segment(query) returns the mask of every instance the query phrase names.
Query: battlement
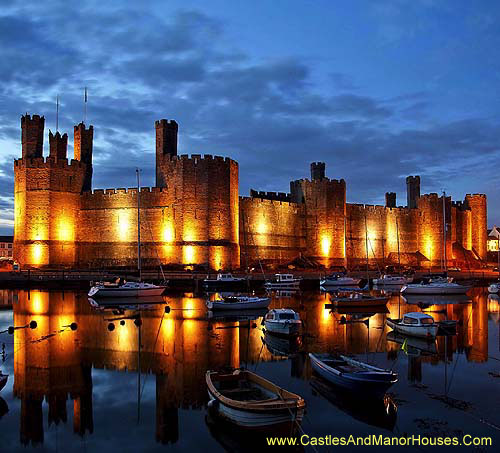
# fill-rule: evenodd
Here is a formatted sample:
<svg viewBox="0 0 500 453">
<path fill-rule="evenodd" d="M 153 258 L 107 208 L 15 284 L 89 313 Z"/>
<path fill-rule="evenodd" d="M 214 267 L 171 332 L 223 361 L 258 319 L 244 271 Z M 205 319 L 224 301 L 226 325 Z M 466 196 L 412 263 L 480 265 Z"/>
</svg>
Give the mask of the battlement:
<svg viewBox="0 0 500 453">
<path fill-rule="evenodd" d="M 347 210 L 355 210 L 360 211 L 365 210 L 368 212 L 378 212 L 380 213 L 395 212 L 403 214 L 409 214 L 411 211 L 411 209 L 405 206 L 397 206 L 391 207 L 380 205 L 376 205 L 353 203 L 346 203 Z"/>
<path fill-rule="evenodd" d="M 45 120 L 44 116 L 41 116 L 37 114 L 35 114 L 31 115 L 27 113 L 21 117 L 21 125 L 23 126 L 33 122 L 38 123 L 41 121 L 44 122 Z"/>
<path fill-rule="evenodd" d="M 161 119 L 155 121 L 155 128 L 166 127 L 164 128 L 169 128 L 173 129 L 178 130 L 178 124 L 175 120 L 171 119 Z"/>
<path fill-rule="evenodd" d="M 324 179 L 318 180 L 313 180 L 306 178 L 291 181 L 291 184 L 310 184 L 337 185 L 345 187 L 346 184 L 344 179 L 330 179 L 325 177 Z"/>
<path fill-rule="evenodd" d="M 172 156 L 168 155 L 165 156 L 165 162 L 177 163 L 183 164 L 187 163 L 191 163 L 195 165 L 201 165 L 207 162 L 212 162 L 214 161 L 222 163 L 238 165 L 236 161 L 228 157 L 216 156 L 205 154 L 206 155 L 195 154 L 191 155 L 185 154 L 181 155 L 176 155 Z"/>
<path fill-rule="evenodd" d="M 273 192 L 257 191 L 253 189 L 250 189 L 250 197 L 255 198 L 259 198 L 264 199 L 281 201 L 290 202 L 291 200 L 291 194 L 287 193 L 279 192 Z"/>
<path fill-rule="evenodd" d="M 86 199 L 105 196 L 109 196 L 121 194 L 137 194 L 137 187 L 133 187 L 131 188 L 118 188 L 96 189 L 92 190 L 94 191 L 85 192 L 81 195 Z M 167 189 L 158 187 L 140 187 L 140 193 L 142 194 L 167 192 Z"/>
<path fill-rule="evenodd" d="M 474 198 L 485 199 L 485 201 L 487 197 L 486 194 L 481 194 L 477 193 L 475 194 L 466 194 L 466 198 Z"/>
<path fill-rule="evenodd" d="M 19 169 L 26 168 L 34 168 L 57 169 L 65 169 L 80 170 L 86 168 L 86 164 L 80 161 L 74 159 L 68 160 L 67 158 L 63 159 L 56 159 L 50 156 L 46 157 L 24 158 L 14 160 L 14 167 Z"/>
<path fill-rule="evenodd" d="M 290 201 L 275 200 L 271 199 L 250 197 L 248 196 L 240 196 L 239 198 L 240 202 L 248 205 L 259 206 L 285 206 L 297 209 L 299 209 L 301 205 Z"/>
</svg>

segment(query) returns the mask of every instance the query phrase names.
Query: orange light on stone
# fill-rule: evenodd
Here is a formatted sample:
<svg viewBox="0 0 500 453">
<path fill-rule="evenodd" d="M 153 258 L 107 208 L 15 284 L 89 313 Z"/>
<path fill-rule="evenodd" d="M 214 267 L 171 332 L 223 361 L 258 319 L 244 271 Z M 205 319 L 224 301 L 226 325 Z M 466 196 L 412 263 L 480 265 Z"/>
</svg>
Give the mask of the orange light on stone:
<svg viewBox="0 0 500 453">
<path fill-rule="evenodd" d="M 194 264 L 195 262 L 196 255 L 194 246 L 184 246 L 183 249 L 183 263 L 186 264 Z"/>
<path fill-rule="evenodd" d="M 266 219 L 261 219 L 258 224 L 257 227 L 257 233 L 262 234 L 266 234 L 268 230 L 268 226 L 266 221 L 264 220 Z"/>
<path fill-rule="evenodd" d="M 61 218 L 59 222 L 58 229 L 58 239 L 61 241 L 70 241 L 74 240 L 74 231 L 73 224 L 66 218 Z"/>
<path fill-rule="evenodd" d="M 321 240 L 321 249 L 323 256 L 327 257 L 328 256 L 329 256 L 331 245 L 331 238 L 328 236 L 324 235 Z"/>
<path fill-rule="evenodd" d="M 170 222 L 166 223 L 163 228 L 163 241 L 167 243 L 171 243 L 173 242 L 175 238 L 175 234 L 173 226 Z"/>
<path fill-rule="evenodd" d="M 127 210 L 124 209 L 119 211 L 118 216 L 118 237 L 120 241 L 126 241 L 129 239 L 130 221 L 129 214 Z"/>
<path fill-rule="evenodd" d="M 35 265 L 39 265 L 43 263 L 43 248 L 42 244 L 38 243 L 36 243 L 32 245 L 32 254 L 31 252 L 32 263 Z"/>
</svg>

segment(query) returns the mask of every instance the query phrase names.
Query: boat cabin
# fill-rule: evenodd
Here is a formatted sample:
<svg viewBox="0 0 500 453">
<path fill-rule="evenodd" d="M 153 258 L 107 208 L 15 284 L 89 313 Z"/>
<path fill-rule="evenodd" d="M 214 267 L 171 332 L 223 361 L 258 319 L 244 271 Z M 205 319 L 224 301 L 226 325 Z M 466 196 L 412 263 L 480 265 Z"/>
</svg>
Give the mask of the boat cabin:
<svg viewBox="0 0 500 453">
<path fill-rule="evenodd" d="M 287 282 L 294 281 L 295 279 L 293 275 L 294 274 L 275 274 L 276 280 L 278 282 Z"/>
<path fill-rule="evenodd" d="M 217 281 L 233 281 L 234 279 L 234 278 L 231 273 L 220 273 L 218 274 L 217 275 Z"/>
<path fill-rule="evenodd" d="M 272 310 L 267 313 L 265 319 L 271 321 L 281 321 L 294 320 L 298 320 L 300 319 L 299 314 L 294 311 L 290 309 L 280 309 L 276 310 Z"/>
<path fill-rule="evenodd" d="M 424 313 L 420 313 L 414 312 L 416 313 L 408 313 L 403 316 L 402 323 L 408 325 L 422 326 L 426 326 L 434 324 L 434 319 L 429 315 Z"/>
</svg>

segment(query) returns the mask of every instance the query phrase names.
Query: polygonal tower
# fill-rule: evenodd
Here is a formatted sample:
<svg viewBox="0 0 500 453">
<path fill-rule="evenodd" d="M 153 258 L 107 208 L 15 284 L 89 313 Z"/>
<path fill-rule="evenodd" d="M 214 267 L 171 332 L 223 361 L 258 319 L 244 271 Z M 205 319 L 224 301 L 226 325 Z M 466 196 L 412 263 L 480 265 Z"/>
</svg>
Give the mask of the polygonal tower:
<svg viewBox="0 0 500 453">
<path fill-rule="evenodd" d="M 67 142 L 67 135 L 55 134 L 50 133 L 50 155 L 44 160 L 43 153 L 43 118 L 36 115 L 31 118 L 27 115 L 21 118 L 23 158 L 14 161 L 15 182 L 14 187 L 14 208 L 15 212 L 14 235 L 14 258 L 23 266 L 43 267 L 48 265 L 61 267 L 74 265 L 76 254 L 75 240 L 76 236 L 77 218 L 80 206 L 80 199 L 86 168 L 84 163 L 74 160 L 69 163 L 66 158 Z"/>
<path fill-rule="evenodd" d="M 86 164 L 86 168 L 85 177 L 82 189 L 83 192 L 91 191 L 92 187 L 92 182 L 93 168 L 92 164 L 93 152 L 93 127 L 91 124 L 87 130 L 85 125 L 82 121 L 80 124 L 74 126 L 74 159 Z"/>
<path fill-rule="evenodd" d="M 486 260 L 487 256 L 487 197 L 483 194 L 467 194 L 464 201 L 471 211 L 471 230 L 470 234 L 472 247 L 473 251 L 478 255 L 481 260 Z"/>
<path fill-rule="evenodd" d="M 165 157 L 169 158 L 177 155 L 178 127 L 177 121 L 172 120 L 162 119 L 155 122 L 156 138 L 156 187 L 165 187 L 165 180 L 163 168 Z"/>
</svg>

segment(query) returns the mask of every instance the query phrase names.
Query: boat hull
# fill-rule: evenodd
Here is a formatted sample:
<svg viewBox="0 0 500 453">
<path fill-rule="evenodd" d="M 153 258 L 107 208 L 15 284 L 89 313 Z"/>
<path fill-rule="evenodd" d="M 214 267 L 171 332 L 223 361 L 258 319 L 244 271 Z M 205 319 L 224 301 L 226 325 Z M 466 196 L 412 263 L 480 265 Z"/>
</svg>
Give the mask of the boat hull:
<svg viewBox="0 0 500 453">
<path fill-rule="evenodd" d="M 259 298 L 255 301 L 251 302 L 235 302 L 213 301 L 207 301 L 207 306 L 209 310 L 216 311 L 224 311 L 247 310 L 267 308 L 269 306 L 271 299 L 269 298 Z"/>
<path fill-rule="evenodd" d="M 337 280 L 333 279 L 324 279 L 320 280 L 320 286 L 327 287 L 341 287 L 346 286 L 346 287 L 359 285 L 361 279 L 353 279 L 349 278 L 351 279 L 341 279 Z"/>
<path fill-rule="evenodd" d="M 435 324 L 427 326 L 419 325 L 415 325 L 403 324 L 389 318 L 386 321 L 388 326 L 397 332 L 407 335 L 423 338 L 435 338 L 437 334 L 439 326 Z"/>
<path fill-rule="evenodd" d="M 266 282 L 264 286 L 268 289 L 292 289 L 299 288 L 300 286 L 300 280 L 296 280 L 298 281 L 286 282 Z"/>
<path fill-rule="evenodd" d="M 395 381 L 378 380 L 375 375 L 362 379 L 354 375 L 354 373 L 342 373 L 327 365 L 316 356 L 313 354 L 309 353 L 312 368 L 317 374 L 330 383 L 348 390 L 352 392 L 357 392 L 377 398 L 383 397 L 388 389 L 393 385 Z"/>
<path fill-rule="evenodd" d="M 141 298 L 150 297 L 161 296 L 164 292 L 166 288 L 165 286 L 158 286 L 153 288 L 128 288 L 124 289 L 112 288 L 99 288 L 94 292 L 89 292 L 89 297 L 96 298 L 134 298 L 143 297 Z"/>
<path fill-rule="evenodd" d="M 455 287 L 440 286 L 424 285 L 405 285 L 401 290 L 401 294 L 427 294 L 438 295 L 461 294 L 465 294 L 471 288 L 459 285 Z"/>
<path fill-rule="evenodd" d="M 370 300 L 356 299 L 352 299 L 347 298 L 343 299 L 334 299 L 333 301 L 336 307 L 367 307 L 380 306 L 384 306 L 388 303 L 388 298 L 375 298 Z"/>
<path fill-rule="evenodd" d="M 269 320 L 265 320 L 264 323 L 266 330 L 276 335 L 283 335 L 287 336 L 294 335 L 299 335 L 301 323 L 293 322 L 282 322 Z"/>
</svg>

